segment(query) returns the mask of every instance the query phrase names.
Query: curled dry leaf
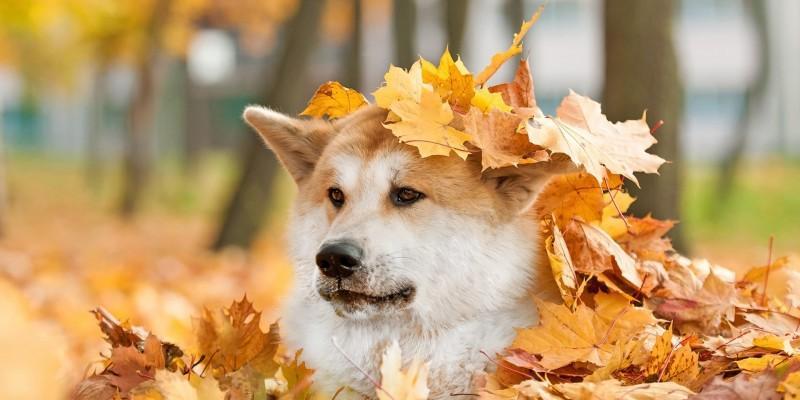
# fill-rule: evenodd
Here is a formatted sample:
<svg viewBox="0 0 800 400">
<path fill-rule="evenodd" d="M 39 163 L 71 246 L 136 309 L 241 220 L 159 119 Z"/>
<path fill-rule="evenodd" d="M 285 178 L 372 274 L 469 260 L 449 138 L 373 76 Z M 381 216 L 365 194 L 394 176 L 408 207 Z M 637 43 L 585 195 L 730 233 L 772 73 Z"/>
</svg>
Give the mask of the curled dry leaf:
<svg viewBox="0 0 800 400">
<path fill-rule="evenodd" d="M 321 117 L 325 115 L 332 119 L 339 118 L 348 114 L 363 106 L 368 104 L 366 98 L 356 90 L 344 86 L 340 83 L 335 81 L 330 81 L 321 85 L 317 90 L 305 109 L 299 114 L 316 117 Z"/>
<path fill-rule="evenodd" d="M 534 118 L 526 125 L 530 141 L 551 151 L 566 154 L 578 165 L 582 166 L 600 183 L 607 177 L 606 169 L 612 173 L 622 175 L 638 185 L 634 172 L 657 173 L 658 168 L 666 161 L 645 151 L 657 141 L 651 134 L 644 115 L 640 120 L 631 120 L 615 124 L 611 123 L 601 111 L 600 104 L 586 97 L 571 91 L 557 109 L 555 118 Z"/>
<path fill-rule="evenodd" d="M 516 131 L 523 119 L 514 114 L 494 109 L 485 114 L 473 107 L 467 114 L 464 119 L 465 132 L 471 137 L 470 142 L 481 149 L 482 165 L 483 169 L 492 168 L 499 168 L 548 160 L 548 154 L 542 149 L 530 143 L 525 134 Z"/>
<path fill-rule="evenodd" d="M 500 84 L 490 87 L 489 91 L 493 93 L 499 93 L 505 102 L 517 110 L 524 109 L 518 114 L 526 114 L 531 117 L 538 113 L 541 117 L 541 110 L 537 107 L 534 91 L 534 87 L 528 61 L 527 59 L 521 59 L 512 82 Z"/>
</svg>

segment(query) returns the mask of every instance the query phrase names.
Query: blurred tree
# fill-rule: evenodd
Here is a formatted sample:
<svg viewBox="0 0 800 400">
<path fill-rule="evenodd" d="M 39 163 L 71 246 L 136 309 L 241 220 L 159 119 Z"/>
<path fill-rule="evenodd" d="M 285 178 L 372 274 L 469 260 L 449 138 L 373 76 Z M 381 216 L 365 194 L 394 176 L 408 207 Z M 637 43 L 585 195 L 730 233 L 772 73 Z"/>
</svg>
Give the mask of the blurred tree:
<svg viewBox="0 0 800 400">
<path fill-rule="evenodd" d="M 222 215 L 217 236 L 212 246 L 215 250 L 229 246 L 247 247 L 251 244 L 263 223 L 269 206 L 269 198 L 278 168 L 277 162 L 273 154 L 265 150 L 260 138 L 256 134 L 246 135 L 242 152 L 242 172 Z M 309 57 L 316 45 L 322 6 L 322 2 L 315 0 L 301 0 L 298 12 L 290 21 L 284 29 L 284 40 L 277 69 L 263 94 L 260 96 L 259 103 L 268 105 L 285 112 L 299 112 L 304 102 L 304 93 L 295 89 L 297 82 L 302 82 L 305 75 Z"/>
<path fill-rule="evenodd" d="M 415 0 L 394 0 L 393 5 L 393 24 L 395 51 L 395 59 L 394 64 L 407 69 L 418 57 L 416 45 L 416 19 L 417 9 Z"/>
<path fill-rule="evenodd" d="M 678 3 L 671 0 L 605 0 L 604 5 L 605 66 L 605 84 L 603 92 L 603 104 L 606 115 L 613 121 L 638 118 L 643 108 L 647 109 L 648 122 L 651 126 L 661 119 L 666 122 L 655 134 L 659 142 L 650 150 L 671 162 L 660 169 L 660 176 L 646 175 L 640 177 L 641 189 L 632 188 L 631 193 L 639 199 L 633 204 L 632 211 L 640 214 L 651 212 L 655 217 L 680 220 L 680 209 L 682 182 L 682 164 L 679 139 L 683 102 L 683 91 L 672 34 L 673 14 Z M 682 225 L 678 225 L 670 232 L 676 250 L 686 252 L 686 246 L 682 233 Z"/>
<path fill-rule="evenodd" d="M 745 5 L 751 12 L 745 14 L 751 18 L 756 31 L 759 53 L 756 58 L 758 65 L 756 78 L 747 88 L 743 97 L 742 108 L 736 128 L 732 146 L 722 160 L 719 166 L 719 174 L 717 186 L 717 194 L 719 203 L 723 203 L 729 199 L 731 192 L 746 145 L 753 118 L 757 112 L 757 107 L 763 102 L 767 87 L 769 75 L 769 62 L 770 50 L 768 33 L 766 3 L 762 0 L 746 0 Z M 722 207 L 715 207 L 712 211 L 716 213 Z"/>
<path fill-rule="evenodd" d="M 128 111 L 128 127 L 124 149 L 123 180 L 123 187 L 119 207 L 120 212 L 124 217 L 133 214 L 137 207 L 144 188 L 149 165 L 149 139 L 153 121 L 156 84 L 156 69 L 160 54 L 160 46 L 161 34 L 168 20 L 168 15 L 170 0 L 157 0 L 153 8 L 142 33 L 145 38 L 139 46 L 135 59 L 136 86 L 133 99 Z"/>
<path fill-rule="evenodd" d="M 468 13 L 469 5 L 469 0 L 445 0 L 445 6 L 447 38 L 448 47 L 452 54 L 460 54 L 463 50 L 463 40 Z"/>
<path fill-rule="evenodd" d="M 353 5 L 353 10 L 351 20 L 352 32 L 352 36 L 349 42 L 348 51 L 343 53 L 345 58 L 343 65 L 345 66 L 345 78 L 343 82 L 346 86 L 353 88 L 360 89 L 362 76 L 362 49 L 363 21 L 362 23 L 363 9 L 362 0 L 351 0 Z"/>
</svg>

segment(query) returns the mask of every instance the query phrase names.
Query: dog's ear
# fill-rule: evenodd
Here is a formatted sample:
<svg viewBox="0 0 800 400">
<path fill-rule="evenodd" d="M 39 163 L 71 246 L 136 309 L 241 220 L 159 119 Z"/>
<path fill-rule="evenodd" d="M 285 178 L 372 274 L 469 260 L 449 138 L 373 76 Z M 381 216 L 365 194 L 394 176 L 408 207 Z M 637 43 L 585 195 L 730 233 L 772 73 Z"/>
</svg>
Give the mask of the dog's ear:
<svg viewBox="0 0 800 400">
<path fill-rule="evenodd" d="M 245 110 L 243 116 L 244 120 L 259 133 L 267 145 L 275 154 L 281 163 L 298 184 L 309 177 L 324 148 L 333 136 L 335 131 L 332 125 L 320 120 L 299 120 L 261 106 L 248 106 Z"/>
<path fill-rule="evenodd" d="M 516 214 L 522 214 L 529 210 L 534 203 L 538 195 L 553 175 L 575 172 L 579 169 L 568 159 L 557 158 L 551 161 L 494 169 L 488 169 L 481 174 L 484 182 L 492 187 Z"/>
</svg>

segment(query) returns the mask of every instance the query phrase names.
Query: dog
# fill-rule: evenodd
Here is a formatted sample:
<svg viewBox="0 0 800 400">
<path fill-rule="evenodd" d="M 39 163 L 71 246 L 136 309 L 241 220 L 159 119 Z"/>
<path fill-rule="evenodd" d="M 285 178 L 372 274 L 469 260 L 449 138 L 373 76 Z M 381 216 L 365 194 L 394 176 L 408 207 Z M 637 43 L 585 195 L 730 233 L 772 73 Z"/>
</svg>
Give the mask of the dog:
<svg viewBox="0 0 800 400">
<path fill-rule="evenodd" d="M 330 394 L 345 386 L 355 398 L 375 398 L 382 353 L 389 344 L 397 340 L 406 362 L 415 357 L 429 363 L 428 385 L 431 399 L 474 393 L 473 380 L 493 366 L 488 357 L 500 352 L 514 340 L 516 328 L 533 325 L 538 319 L 530 294 L 551 300 L 559 298 L 547 265 L 540 263 L 539 220 L 532 214 L 534 199 L 555 171 L 541 163 L 481 171 L 480 154 L 471 154 L 466 161 L 454 156 L 421 157 L 415 147 L 402 143 L 383 125 L 388 112 L 375 106 L 365 106 L 343 118 L 333 121 L 297 119 L 260 106 L 249 106 L 243 119 L 259 133 L 299 188 L 288 227 L 288 245 L 295 271 L 295 282 L 281 319 L 288 348 L 303 349 L 302 358 L 314 371 L 314 390 Z"/>
</svg>

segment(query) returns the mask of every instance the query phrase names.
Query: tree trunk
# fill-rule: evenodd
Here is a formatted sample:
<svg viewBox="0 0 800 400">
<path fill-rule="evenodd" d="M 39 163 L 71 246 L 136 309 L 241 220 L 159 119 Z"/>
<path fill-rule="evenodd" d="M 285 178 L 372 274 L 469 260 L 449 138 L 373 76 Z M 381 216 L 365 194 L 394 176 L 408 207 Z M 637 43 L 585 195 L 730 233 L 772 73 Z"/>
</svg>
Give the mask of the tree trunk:
<svg viewBox="0 0 800 400">
<path fill-rule="evenodd" d="M 744 93 L 742 106 L 732 145 L 729 151 L 724 157 L 719 166 L 719 176 L 717 186 L 717 197 L 720 204 L 726 202 L 730 196 L 741 160 L 745 150 L 750 127 L 753 117 L 757 111 L 756 107 L 762 103 L 766 92 L 769 75 L 769 57 L 770 53 L 766 9 L 766 3 L 761 0 L 748 0 L 746 3 L 752 12 L 747 14 L 752 17 L 758 40 L 759 49 L 757 77 Z M 715 206 L 713 212 L 723 209 Z"/>
<path fill-rule="evenodd" d="M 128 217 L 134 214 L 139 205 L 146 182 L 149 164 L 149 132 L 152 128 L 156 85 L 156 67 L 160 53 L 159 49 L 162 29 L 167 20 L 170 2 L 166 0 L 157 1 L 147 29 L 147 40 L 141 53 L 138 57 L 136 67 L 137 85 L 133 100 L 128 111 L 128 127 L 124 153 L 122 197 L 119 206 L 119 211 L 122 216 Z"/>
<path fill-rule="evenodd" d="M 86 152 L 85 177 L 89 187 L 96 192 L 100 189 L 100 185 L 102 178 L 102 144 L 104 128 L 104 110 L 106 87 L 106 64 L 101 61 L 96 67 L 92 84 L 92 97 L 90 111 L 90 119 L 87 133 L 86 148 Z"/>
<path fill-rule="evenodd" d="M 253 132 L 245 137 L 242 153 L 243 164 L 242 173 L 226 206 L 217 236 L 211 248 L 217 250 L 230 246 L 249 247 L 264 222 L 265 217 L 270 205 L 269 199 L 278 169 L 278 164 L 273 154 L 265 149 L 259 137 Z M 299 111 L 303 104 L 305 97 L 301 90 L 297 90 L 298 82 L 303 82 L 309 57 L 315 46 L 318 34 L 318 28 L 323 1 L 314 0 L 302 0 L 297 13 L 287 25 L 284 34 L 285 40 L 275 79 L 268 83 L 268 88 L 260 98 L 262 103 L 283 111 L 293 113 Z"/>
<path fill-rule="evenodd" d="M 353 26 L 351 41 L 345 54 L 345 59 L 342 65 L 346 68 L 344 84 L 349 87 L 359 90 L 361 85 L 362 69 L 362 38 L 363 34 L 362 19 L 363 11 L 362 0 L 353 0 L 353 18 L 352 22 Z"/>
<path fill-rule="evenodd" d="M 453 54 L 461 54 L 463 51 L 463 40 L 469 5 L 469 0 L 446 0 L 445 5 L 447 38 L 449 50 Z"/>
<path fill-rule="evenodd" d="M 681 220 L 680 208 L 682 184 L 682 165 L 679 130 L 681 123 L 683 103 L 683 90 L 678 68 L 677 57 L 672 38 L 672 16 L 678 3 L 672 0 L 606 0 L 604 4 L 605 62 L 605 82 L 603 104 L 605 112 L 611 121 L 639 118 L 643 109 L 647 109 L 648 122 L 652 125 L 661 119 L 666 123 L 654 133 L 659 142 L 650 150 L 671 162 L 660 169 L 660 175 L 643 175 L 639 177 L 642 189 L 631 188 L 631 193 L 638 198 L 631 210 L 637 214 L 652 213 L 656 218 Z M 682 233 L 684 227 L 679 225 L 671 231 L 671 235 L 675 248 L 684 253 L 687 249 Z"/>
<path fill-rule="evenodd" d="M 403 68 L 408 68 L 415 62 L 418 57 L 416 46 L 416 5 L 415 0 L 394 0 L 393 5 L 393 27 L 395 43 L 395 64 Z"/>
<path fill-rule="evenodd" d="M 182 148 L 183 152 L 182 167 L 185 175 L 190 176 L 196 169 L 198 162 L 203 150 L 207 145 L 208 121 L 209 112 L 208 105 L 205 99 L 200 97 L 199 88 L 193 83 L 188 70 L 188 63 L 184 60 L 180 62 L 183 87 L 184 99 L 183 110 L 184 114 L 183 118 L 184 122 L 183 127 L 183 144 Z"/>
<path fill-rule="evenodd" d="M 5 236 L 7 227 L 8 205 L 8 192 L 6 172 L 6 151 L 4 139 L 3 124 L 3 105 L 0 101 L 0 238 Z"/>
</svg>

